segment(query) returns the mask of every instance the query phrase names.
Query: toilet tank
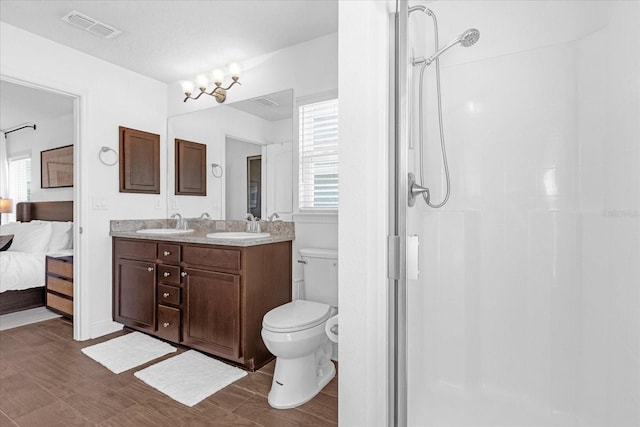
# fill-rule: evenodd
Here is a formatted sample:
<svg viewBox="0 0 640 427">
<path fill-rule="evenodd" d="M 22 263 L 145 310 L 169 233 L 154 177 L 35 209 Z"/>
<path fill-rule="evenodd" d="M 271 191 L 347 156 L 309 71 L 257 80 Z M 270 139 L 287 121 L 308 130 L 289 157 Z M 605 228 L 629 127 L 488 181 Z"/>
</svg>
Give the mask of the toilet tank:
<svg viewBox="0 0 640 427">
<path fill-rule="evenodd" d="M 324 303 L 334 307 L 338 307 L 338 251 L 334 249 L 305 248 L 299 250 L 303 262 L 305 300 Z"/>
</svg>

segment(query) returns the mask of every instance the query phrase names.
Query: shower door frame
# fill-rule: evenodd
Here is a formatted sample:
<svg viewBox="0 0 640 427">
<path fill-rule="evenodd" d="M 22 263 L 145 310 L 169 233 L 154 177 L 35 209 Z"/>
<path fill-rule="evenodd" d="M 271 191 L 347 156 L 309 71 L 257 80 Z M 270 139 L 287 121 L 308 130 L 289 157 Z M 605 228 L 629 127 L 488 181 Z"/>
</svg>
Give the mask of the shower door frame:
<svg viewBox="0 0 640 427">
<path fill-rule="evenodd" d="M 390 100 L 391 106 L 390 110 L 389 185 L 389 228 L 390 232 L 388 249 L 389 253 L 389 329 L 391 342 L 389 358 L 389 374 L 390 398 L 389 425 L 402 427 L 407 425 L 408 360 L 407 355 L 407 288 L 406 265 L 407 225 L 408 205 L 407 201 L 408 187 L 408 120 L 409 106 L 407 69 L 408 61 L 407 36 L 408 0 L 396 0 L 396 11 L 391 20 L 391 39 Z"/>
</svg>

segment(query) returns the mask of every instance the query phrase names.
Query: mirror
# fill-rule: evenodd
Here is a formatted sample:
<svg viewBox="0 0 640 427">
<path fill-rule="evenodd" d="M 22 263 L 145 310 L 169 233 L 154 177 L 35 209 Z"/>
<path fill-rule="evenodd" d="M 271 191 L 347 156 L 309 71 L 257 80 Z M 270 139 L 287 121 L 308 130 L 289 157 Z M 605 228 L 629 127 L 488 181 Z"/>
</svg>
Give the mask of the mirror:
<svg viewBox="0 0 640 427">
<path fill-rule="evenodd" d="M 290 89 L 246 100 L 171 117 L 168 121 L 167 180 L 168 198 L 167 203 L 169 215 L 177 211 L 184 217 L 198 217 L 204 212 L 208 212 L 212 218 L 232 220 L 245 219 L 247 212 L 266 220 L 273 213 L 283 214 L 292 213 L 293 91 Z M 206 167 L 207 193 L 205 197 L 196 197 L 185 195 L 177 195 L 174 181 L 175 173 L 175 139 L 186 140 L 206 145 Z"/>
</svg>

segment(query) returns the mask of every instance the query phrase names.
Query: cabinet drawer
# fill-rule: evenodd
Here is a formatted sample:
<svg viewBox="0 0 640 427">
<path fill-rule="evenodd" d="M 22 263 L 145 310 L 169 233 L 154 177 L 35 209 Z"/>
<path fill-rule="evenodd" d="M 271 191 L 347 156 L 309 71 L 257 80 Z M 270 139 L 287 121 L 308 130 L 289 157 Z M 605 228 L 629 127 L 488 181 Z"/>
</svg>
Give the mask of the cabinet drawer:
<svg viewBox="0 0 640 427">
<path fill-rule="evenodd" d="M 180 321 L 181 313 L 179 309 L 162 305 L 158 305 L 158 320 L 157 335 L 163 338 L 175 342 L 180 342 Z"/>
<path fill-rule="evenodd" d="M 73 301 L 69 299 L 66 299 L 51 293 L 47 293 L 47 307 L 51 308 L 53 309 L 67 314 L 73 316 Z"/>
<path fill-rule="evenodd" d="M 46 276 L 46 286 L 48 291 L 54 291 L 61 294 L 71 297 L 73 297 L 73 282 L 56 277 L 50 276 Z"/>
<path fill-rule="evenodd" d="M 158 303 L 163 304 L 175 305 L 179 305 L 181 301 L 181 288 L 173 286 L 158 284 L 158 288 L 157 299 Z"/>
<path fill-rule="evenodd" d="M 115 255 L 120 258 L 124 258 L 145 260 L 154 261 L 156 258 L 156 252 L 157 244 L 152 242 L 138 241 L 116 239 L 115 244 Z"/>
<path fill-rule="evenodd" d="M 166 244 L 158 244 L 158 259 L 162 260 L 163 262 L 179 264 L 180 260 L 180 249 L 181 249 L 180 245 Z"/>
<path fill-rule="evenodd" d="M 73 264 L 74 263 L 51 257 L 47 257 L 47 273 L 53 274 L 73 280 Z"/>
<path fill-rule="evenodd" d="M 183 261 L 191 267 L 199 267 L 205 269 L 221 269 L 239 271 L 241 267 L 241 258 L 239 250 L 193 246 L 183 246 Z"/>
<path fill-rule="evenodd" d="M 157 274 L 158 274 L 157 278 L 158 282 L 160 282 L 179 285 L 181 276 L 180 275 L 180 267 L 177 266 L 159 265 L 157 267 Z"/>
</svg>

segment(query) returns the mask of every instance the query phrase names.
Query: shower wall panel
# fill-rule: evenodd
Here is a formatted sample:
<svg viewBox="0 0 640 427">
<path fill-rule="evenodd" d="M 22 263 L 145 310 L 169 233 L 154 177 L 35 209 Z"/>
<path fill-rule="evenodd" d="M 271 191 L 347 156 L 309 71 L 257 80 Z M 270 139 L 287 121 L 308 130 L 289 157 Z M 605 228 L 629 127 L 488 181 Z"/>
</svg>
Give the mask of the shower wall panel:
<svg viewBox="0 0 640 427">
<path fill-rule="evenodd" d="M 442 67 L 443 110 L 452 185 L 452 198 L 442 210 L 429 209 L 419 200 L 409 214 L 409 234 L 420 234 L 420 280 L 409 282 L 409 420 L 411 425 L 640 425 L 640 103 L 640 41 L 634 36 L 640 9 L 638 2 L 610 2 L 599 29 L 571 40 Z M 432 200 L 439 201 L 443 192 L 433 74 L 425 88 L 426 116 L 425 183 L 432 188 Z M 491 28 L 480 28 L 481 42 L 492 39 Z M 413 171 L 419 171 L 417 152 L 413 149 Z M 422 29 L 413 34 L 412 44 L 425 35 Z M 412 124 L 416 144 L 416 118 Z M 469 2 L 453 2 L 462 7 Z"/>
</svg>

